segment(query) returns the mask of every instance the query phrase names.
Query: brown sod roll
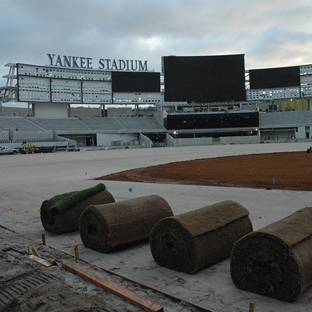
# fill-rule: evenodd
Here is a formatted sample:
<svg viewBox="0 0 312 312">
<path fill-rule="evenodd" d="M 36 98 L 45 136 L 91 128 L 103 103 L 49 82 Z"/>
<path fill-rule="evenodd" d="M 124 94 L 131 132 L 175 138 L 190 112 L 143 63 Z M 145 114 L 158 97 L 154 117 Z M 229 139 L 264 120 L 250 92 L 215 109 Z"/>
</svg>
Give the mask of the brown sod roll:
<svg viewBox="0 0 312 312">
<path fill-rule="evenodd" d="M 143 242 L 148 241 L 150 236 L 151 229 L 156 223 L 162 219 L 173 215 L 171 208 L 165 200 L 159 196 L 155 195 L 151 195 L 104 205 L 93 205 L 84 210 L 80 218 L 80 234 L 83 244 L 88 248 L 105 253 Z"/>
<path fill-rule="evenodd" d="M 243 237 L 234 245 L 231 257 L 231 276 L 234 283 L 238 288 L 283 301 L 292 302 L 296 300 L 308 287 L 312 285 L 312 207 L 308 207 L 297 211 L 297 212 L 281 220 Z"/>
<path fill-rule="evenodd" d="M 46 200 L 42 203 L 40 211 L 41 221 L 43 226 L 46 231 L 56 234 L 62 234 L 79 230 L 79 218 L 82 211 L 90 205 L 95 204 L 102 204 L 115 202 L 114 198 L 111 193 L 107 191 L 104 184 L 101 183 L 93 187 L 83 190 L 72 192 L 54 196 L 50 200 Z"/>
<path fill-rule="evenodd" d="M 152 230 L 150 241 L 151 252 L 157 264 L 174 270 L 192 274 L 210 265 L 230 256 L 231 250 L 235 242 L 240 238 L 252 230 L 252 225 L 248 215 L 249 211 L 239 204 L 233 201 L 227 200 L 186 213 L 164 219 L 157 223 Z"/>
</svg>

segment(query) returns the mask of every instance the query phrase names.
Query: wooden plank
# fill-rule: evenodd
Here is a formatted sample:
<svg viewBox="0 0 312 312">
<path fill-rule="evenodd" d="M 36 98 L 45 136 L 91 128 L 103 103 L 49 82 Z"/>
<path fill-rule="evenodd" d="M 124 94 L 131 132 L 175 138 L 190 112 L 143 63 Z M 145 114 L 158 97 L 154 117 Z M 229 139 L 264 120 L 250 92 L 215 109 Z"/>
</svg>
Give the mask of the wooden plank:
<svg viewBox="0 0 312 312">
<path fill-rule="evenodd" d="M 29 251 L 30 256 L 31 255 L 35 253 L 36 256 L 40 258 L 41 258 L 41 257 L 36 247 L 30 246 L 28 247 Z"/>
<path fill-rule="evenodd" d="M 250 312 L 255 312 L 255 302 L 250 302 L 249 311 Z"/>
<path fill-rule="evenodd" d="M 59 262 L 58 262 L 55 260 L 51 258 L 48 258 L 47 261 L 53 265 L 56 265 L 60 268 L 62 268 L 62 264 Z"/>
<path fill-rule="evenodd" d="M 185 300 L 171 294 L 165 292 L 159 289 L 154 288 L 150 286 L 148 286 L 137 281 L 133 280 L 115 272 L 109 270 L 101 266 L 94 263 L 89 263 L 88 261 L 84 260 L 84 262 L 89 264 L 110 274 L 118 277 L 122 279 L 131 283 L 134 283 L 140 286 L 145 289 L 148 289 L 161 294 L 169 298 L 175 302 L 183 302 L 193 307 L 199 311 L 204 312 L 215 312 L 212 310 L 208 309 L 201 306 Z M 67 252 L 63 249 L 63 253 L 67 254 L 67 255 L 72 257 L 72 253 Z"/>
<path fill-rule="evenodd" d="M 50 263 L 46 260 L 34 255 L 29 255 L 29 258 L 47 267 L 53 265 Z"/>
<path fill-rule="evenodd" d="M 80 266 L 76 264 L 69 261 L 66 261 L 62 263 L 63 268 L 77 275 L 103 289 L 110 292 L 139 307 L 148 312 L 162 312 L 164 311 L 162 307 L 149 301 L 107 280 L 101 277 L 96 275 Z"/>
<path fill-rule="evenodd" d="M 32 247 L 32 249 L 34 253 L 37 257 L 41 257 L 41 256 L 38 251 L 36 247 Z"/>
</svg>

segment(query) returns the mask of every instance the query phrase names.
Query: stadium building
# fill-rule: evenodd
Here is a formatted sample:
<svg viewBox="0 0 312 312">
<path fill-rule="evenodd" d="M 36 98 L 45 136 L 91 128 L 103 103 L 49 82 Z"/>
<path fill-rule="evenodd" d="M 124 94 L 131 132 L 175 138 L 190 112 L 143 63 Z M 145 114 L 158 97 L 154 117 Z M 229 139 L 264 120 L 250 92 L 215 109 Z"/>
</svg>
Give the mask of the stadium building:
<svg viewBox="0 0 312 312">
<path fill-rule="evenodd" d="M 52 145 L 60 149 L 77 149 L 85 146 L 100 147 L 138 147 L 254 143 L 268 142 L 311 141 L 312 112 L 312 65 L 293 66 L 289 67 L 245 70 L 244 54 L 231 55 L 205 56 L 163 56 L 161 59 L 162 73 L 144 70 L 109 70 L 49 65 L 44 66 L 16 63 L 8 63 L 9 72 L 6 76 L 6 85 L 0 88 L 0 145 L 13 145 L 17 148 L 29 143 L 37 145 Z M 1 107 L 4 102 L 22 102 L 28 104 L 26 109 Z"/>
</svg>

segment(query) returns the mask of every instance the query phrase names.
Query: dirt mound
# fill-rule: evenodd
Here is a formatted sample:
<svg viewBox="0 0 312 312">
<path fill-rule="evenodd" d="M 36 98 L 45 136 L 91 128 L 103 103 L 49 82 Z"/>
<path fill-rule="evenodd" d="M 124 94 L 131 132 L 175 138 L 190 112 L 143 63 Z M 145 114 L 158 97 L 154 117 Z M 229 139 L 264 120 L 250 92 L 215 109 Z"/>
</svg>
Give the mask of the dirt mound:
<svg viewBox="0 0 312 312">
<path fill-rule="evenodd" d="M 286 153 L 275 153 L 225 157 L 178 162 L 127 171 L 108 175 L 96 179 L 99 180 L 106 180 L 163 183 L 190 184 L 195 185 L 218 186 L 260 188 L 273 189 L 296 190 L 312 191 L 311 179 L 312 175 L 312 156 L 306 152 L 288 152 Z"/>
</svg>

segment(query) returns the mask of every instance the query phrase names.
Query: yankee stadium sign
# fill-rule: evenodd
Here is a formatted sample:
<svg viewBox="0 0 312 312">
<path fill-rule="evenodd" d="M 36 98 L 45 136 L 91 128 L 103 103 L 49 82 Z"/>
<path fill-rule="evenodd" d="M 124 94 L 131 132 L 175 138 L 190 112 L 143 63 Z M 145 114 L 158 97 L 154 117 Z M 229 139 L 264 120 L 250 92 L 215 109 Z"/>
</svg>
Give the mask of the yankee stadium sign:
<svg viewBox="0 0 312 312">
<path fill-rule="evenodd" d="M 116 70 L 139 71 L 148 71 L 147 66 L 147 59 L 143 62 L 140 60 L 127 60 L 117 59 L 119 60 L 111 59 L 104 59 L 102 58 L 98 60 L 98 69 L 107 70 Z M 89 69 L 93 69 L 93 62 L 92 58 L 87 57 L 67 56 L 63 55 L 47 54 L 50 62 L 50 66 L 56 66 L 74 68 Z"/>
</svg>

